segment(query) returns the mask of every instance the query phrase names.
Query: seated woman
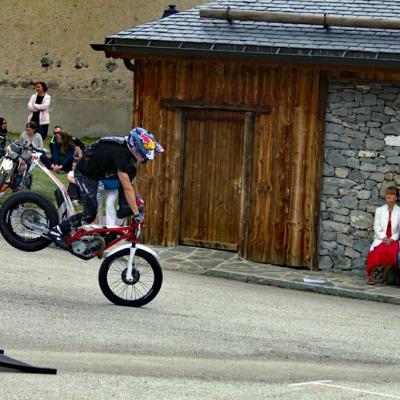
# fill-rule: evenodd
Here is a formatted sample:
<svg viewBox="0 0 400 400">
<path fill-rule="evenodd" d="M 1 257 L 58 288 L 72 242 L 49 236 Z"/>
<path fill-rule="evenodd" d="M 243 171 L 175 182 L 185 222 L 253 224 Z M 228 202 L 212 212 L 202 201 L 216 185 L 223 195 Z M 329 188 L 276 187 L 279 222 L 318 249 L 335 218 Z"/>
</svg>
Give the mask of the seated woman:
<svg viewBox="0 0 400 400">
<path fill-rule="evenodd" d="M 54 171 L 59 172 L 59 171 L 68 172 L 72 170 L 73 160 L 74 162 L 75 147 L 71 136 L 64 132 L 60 132 L 55 134 L 55 140 L 51 147 L 52 156 L 51 159 L 51 167 Z"/>
<path fill-rule="evenodd" d="M 32 148 L 34 148 L 45 154 L 44 146 L 42 137 L 37 131 L 37 123 L 31 121 L 26 124 L 26 130 L 21 133 L 19 141 L 25 145 L 26 147 L 23 153 L 24 157 L 28 157 L 31 152 Z M 21 174 L 26 167 L 26 162 L 20 159 L 20 163 L 19 168 Z M 28 167 L 30 163 L 28 160 Z"/>
<path fill-rule="evenodd" d="M 374 221 L 374 240 L 370 248 L 370 251 L 367 258 L 367 264 L 366 268 L 367 276 L 367 283 L 373 285 L 374 283 L 372 274 L 375 267 L 380 266 L 388 266 L 397 265 L 397 258 L 399 249 L 400 217 L 400 207 L 395 204 L 398 198 L 398 191 L 396 187 L 391 186 L 386 189 L 385 195 L 386 205 L 380 207 L 376 209 Z"/>
<path fill-rule="evenodd" d="M 31 121 L 26 124 L 26 130 L 20 134 L 20 142 L 21 142 L 26 146 L 32 146 L 37 149 L 39 150 L 43 150 L 43 141 L 42 136 L 38 133 L 37 132 L 37 125 L 35 122 Z"/>
</svg>

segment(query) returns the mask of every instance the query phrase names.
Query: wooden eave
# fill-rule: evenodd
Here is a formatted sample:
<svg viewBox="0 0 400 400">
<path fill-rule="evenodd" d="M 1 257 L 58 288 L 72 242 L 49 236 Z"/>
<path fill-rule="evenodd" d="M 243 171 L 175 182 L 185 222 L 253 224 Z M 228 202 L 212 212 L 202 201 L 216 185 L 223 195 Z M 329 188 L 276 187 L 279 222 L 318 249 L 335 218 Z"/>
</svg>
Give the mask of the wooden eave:
<svg viewBox="0 0 400 400">
<path fill-rule="evenodd" d="M 103 44 L 90 44 L 95 51 L 103 51 L 106 57 L 118 58 L 169 57 L 209 58 L 216 59 L 243 60 L 279 62 L 298 64 L 343 65 L 364 66 L 395 69 L 400 67 L 400 54 L 396 53 L 364 51 L 325 49 L 310 49 L 283 47 L 229 44 L 217 44 L 164 41 L 119 39 L 115 38 Z"/>
</svg>

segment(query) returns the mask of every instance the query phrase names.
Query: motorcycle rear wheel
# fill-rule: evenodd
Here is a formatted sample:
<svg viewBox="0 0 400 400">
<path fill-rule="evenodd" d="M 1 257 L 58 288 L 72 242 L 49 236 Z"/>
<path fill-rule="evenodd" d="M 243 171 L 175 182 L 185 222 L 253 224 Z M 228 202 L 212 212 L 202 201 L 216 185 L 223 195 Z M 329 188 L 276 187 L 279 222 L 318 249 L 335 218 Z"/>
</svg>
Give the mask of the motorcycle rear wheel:
<svg viewBox="0 0 400 400">
<path fill-rule="evenodd" d="M 42 235 L 40 231 L 41 229 L 45 230 L 50 228 L 58 223 L 58 215 L 56 210 L 52 203 L 45 197 L 39 193 L 30 191 L 22 191 L 12 194 L 4 203 L 0 209 L 0 230 L 7 242 L 12 246 L 23 251 L 32 252 L 41 250 L 49 245 L 51 241 Z"/>
<path fill-rule="evenodd" d="M 130 249 L 128 248 L 119 251 L 104 260 L 100 267 L 98 276 L 100 288 L 107 299 L 117 305 L 135 307 L 140 307 L 152 301 L 157 295 L 161 288 L 163 277 L 161 267 L 156 258 L 152 255 L 140 249 L 137 248 L 134 259 L 134 282 L 126 282 L 126 276 L 127 266 L 129 259 Z"/>
</svg>

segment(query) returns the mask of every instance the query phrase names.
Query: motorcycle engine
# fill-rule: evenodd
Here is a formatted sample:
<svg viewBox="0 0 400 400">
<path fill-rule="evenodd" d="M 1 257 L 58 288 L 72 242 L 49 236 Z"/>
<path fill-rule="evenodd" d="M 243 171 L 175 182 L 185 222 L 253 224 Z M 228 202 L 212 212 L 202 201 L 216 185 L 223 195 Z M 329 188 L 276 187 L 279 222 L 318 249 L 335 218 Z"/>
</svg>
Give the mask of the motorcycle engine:
<svg viewBox="0 0 400 400">
<path fill-rule="evenodd" d="M 93 253 L 99 252 L 101 254 L 105 246 L 105 242 L 103 238 L 97 235 L 91 235 L 78 240 L 72 241 L 71 247 L 72 253 L 84 259 L 89 259 L 93 257 Z"/>
</svg>

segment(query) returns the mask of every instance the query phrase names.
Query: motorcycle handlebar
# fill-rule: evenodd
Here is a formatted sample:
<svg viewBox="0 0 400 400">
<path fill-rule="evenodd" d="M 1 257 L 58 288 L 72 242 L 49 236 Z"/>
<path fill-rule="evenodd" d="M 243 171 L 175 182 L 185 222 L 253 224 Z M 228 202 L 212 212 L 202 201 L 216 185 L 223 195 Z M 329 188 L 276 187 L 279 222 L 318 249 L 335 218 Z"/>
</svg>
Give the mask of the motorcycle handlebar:
<svg viewBox="0 0 400 400">
<path fill-rule="evenodd" d="M 22 146 L 23 150 L 33 150 L 33 151 L 42 153 L 46 151 L 44 148 L 42 149 L 37 148 L 31 144 L 27 144 L 22 142 L 19 140 L 15 140 L 10 143 L 10 145 L 12 144 L 16 144 Z"/>
<path fill-rule="evenodd" d="M 29 150 L 30 150 L 43 154 L 45 151 L 44 147 L 43 149 L 41 149 L 34 147 L 32 144 L 27 146 Z"/>
</svg>

